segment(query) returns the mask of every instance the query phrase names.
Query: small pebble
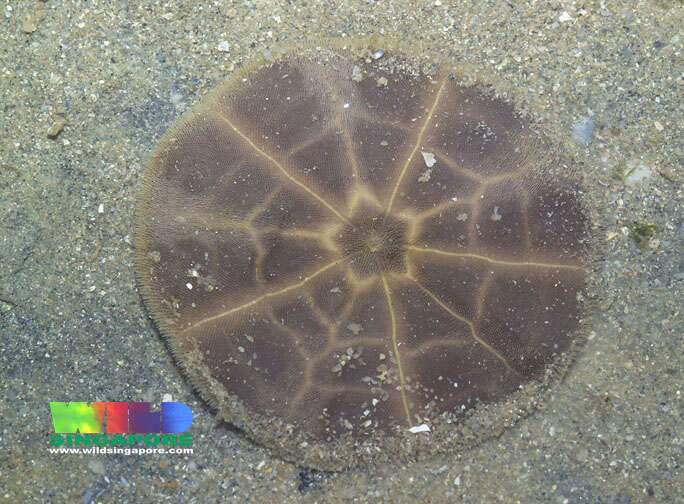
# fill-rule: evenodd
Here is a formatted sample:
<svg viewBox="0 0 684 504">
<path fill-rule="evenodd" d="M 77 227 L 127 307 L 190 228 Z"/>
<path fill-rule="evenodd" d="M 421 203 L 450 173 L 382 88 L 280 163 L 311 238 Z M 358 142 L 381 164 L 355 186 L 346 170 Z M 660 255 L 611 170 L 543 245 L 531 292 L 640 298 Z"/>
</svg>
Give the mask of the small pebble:
<svg viewBox="0 0 684 504">
<path fill-rule="evenodd" d="M 652 172 L 650 167 L 646 165 L 641 164 L 631 172 L 625 179 L 625 183 L 628 185 L 635 185 L 643 181 L 651 176 Z"/>
<path fill-rule="evenodd" d="M 57 117 L 52 125 L 47 131 L 47 137 L 51 139 L 55 139 L 60 133 L 63 129 L 66 124 L 65 118 L 61 117 Z"/>
<path fill-rule="evenodd" d="M 224 40 L 219 43 L 217 49 L 222 52 L 227 52 L 230 50 L 230 46 L 229 42 Z"/>
<path fill-rule="evenodd" d="M 620 51 L 620 55 L 626 59 L 628 59 L 632 57 L 633 56 L 633 52 L 630 47 L 626 46 L 624 46 Z"/>
<path fill-rule="evenodd" d="M 593 135 L 594 129 L 594 123 L 592 117 L 585 116 L 579 121 L 575 123 L 572 127 L 574 137 L 579 143 L 585 147 L 587 147 L 591 141 Z"/>
<path fill-rule="evenodd" d="M 30 34 L 36 31 L 39 23 L 45 18 L 46 14 L 46 9 L 38 4 L 38 6 L 34 7 L 32 11 L 27 13 L 24 17 L 22 22 L 21 29 L 25 34 Z"/>
<path fill-rule="evenodd" d="M 24 33 L 29 34 L 35 32 L 37 28 L 37 25 L 35 21 L 32 17 L 31 15 L 27 15 L 22 24 L 22 30 Z"/>
<path fill-rule="evenodd" d="M 104 475 L 105 473 L 105 468 L 103 462 L 100 460 L 90 460 L 87 465 L 88 469 L 92 471 L 94 473 L 100 475 Z"/>
<path fill-rule="evenodd" d="M 561 23 L 563 23 L 569 21 L 573 19 L 569 14 L 567 11 L 563 11 L 563 13 L 558 18 Z"/>
<path fill-rule="evenodd" d="M 354 65 L 352 69 L 352 75 L 351 79 L 356 82 L 361 82 L 364 78 L 363 74 L 359 66 L 358 65 Z"/>
</svg>

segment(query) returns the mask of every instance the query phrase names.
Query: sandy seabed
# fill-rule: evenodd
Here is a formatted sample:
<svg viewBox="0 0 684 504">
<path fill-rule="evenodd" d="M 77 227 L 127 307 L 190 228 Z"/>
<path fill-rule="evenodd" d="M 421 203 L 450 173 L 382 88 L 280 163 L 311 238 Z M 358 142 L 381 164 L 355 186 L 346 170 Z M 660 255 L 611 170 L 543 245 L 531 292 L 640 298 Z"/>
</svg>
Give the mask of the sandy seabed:
<svg viewBox="0 0 684 504">
<path fill-rule="evenodd" d="M 678 1 L 492 2 L 405 1 L 293 2 L 256 1 L 176 2 L 55 2 L 5 2 L 0 20 L 0 78 L 2 138 L 0 152 L 0 501 L 17 502 L 305 502 L 442 503 L 447 502 L 600 503 L 676 502 L 682 499 L 682 251 L 682 5 Z M 132 236 L 137 183 L 146 157 L 167 128 L 228 75 L 257 54 L 312 37 L 356 38 L 369 35 L 397 37 L 501 77 L 579 162 L 587 190 L 600 207 L 598 218 L 606 244 L 598 285 L 599 301 L 588 343 L 565 379 L 551 390 L 543 410 L 469 452 L 434 457 L 407 465 L 379 464 L 339 473 L 314 473 L 277 458 L 229 426 L 220 424 L 183 378 L 145 312 L 134 282 Z M 195 414 L 193 455 L 52 455 L 47 440 L 52 431 L 48 401 L 79 400 L 160 401 L 165 393 L 189 406 Z M 637 241 L 634 231 L 652 223 L 653 236 Z"/>
</svg>

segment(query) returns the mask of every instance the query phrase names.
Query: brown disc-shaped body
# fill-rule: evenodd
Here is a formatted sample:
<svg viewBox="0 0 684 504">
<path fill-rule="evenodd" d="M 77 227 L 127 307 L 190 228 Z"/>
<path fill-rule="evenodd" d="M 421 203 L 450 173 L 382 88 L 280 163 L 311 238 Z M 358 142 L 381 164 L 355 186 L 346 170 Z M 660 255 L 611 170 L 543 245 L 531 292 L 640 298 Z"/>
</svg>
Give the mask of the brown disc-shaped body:
<svg viewBox="0 0 684 504">
<path fill-rule="evenodd" d="M 539 131 L 535 123 L 477 81 L 469 83 L 447 64 L 432 65 L 401 53 L 309 48 L 252 64 L 213 93 L 166 134 L 146 170 L 139 205 L 137 241 L 137 270 L 143 295 L 151 313 L 192 382 L 223 416 L 263 443 L 292 458 L 319 467 L 349 466 L 360 459 L 408 454 L 475 442 L 530 409 L 529 401 L 565 363 L 574 346 L 583 309 L 580 299 L 587 280 L 591 240 L 588 221 L 568 165 Z"/>
</svg>

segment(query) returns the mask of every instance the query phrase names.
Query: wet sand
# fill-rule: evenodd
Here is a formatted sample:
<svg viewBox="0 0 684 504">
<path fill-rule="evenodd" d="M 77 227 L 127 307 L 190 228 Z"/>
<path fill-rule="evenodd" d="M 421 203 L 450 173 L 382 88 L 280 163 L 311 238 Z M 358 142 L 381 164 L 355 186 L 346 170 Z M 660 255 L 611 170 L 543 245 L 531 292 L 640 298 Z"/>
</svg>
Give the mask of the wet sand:
<svg viewBox="0 0 684 504">
<path fill-rule="evenodd" d="M 283 2 L 225 1 L 199 6 L 194 3 L 16 2 L 3 6 L 0 34 L 0 93 L 2 97 L 0 169 L 0 501 L 13 502 L 451 502 L 596 503 L 676 502 L 681 499 L 682 414 L 681 403 L 683 266 L 681 136 L 682 8 L 680 2 L 446 2 Z M 600 208 L 597 216 L 606 245 L 597 287 L 597 309 L 587 344 L 566 378 L 549 392 L 544 409 L 468 453 L 438 456 L 407 465 L 379 464 L 339 473 L 314 473 L 280 460 L 216 418 L 184 379 L 145 312 L 134 282 L 132 236 L 137 184 L 147 156 L 167 127 L 227 76 L 257 54 L 311 37 L 356 38 L 372 34 L 414 41 L 423 48 L 498 75 L 578 160 L 587 190 Z M 164 393 L 190 406 L 194 414 L 195 454 L 183 456 L 49 455 L 46 442 L 52 430 L 48 401 L 77 400 L 161 401 Z"/>
</svg>

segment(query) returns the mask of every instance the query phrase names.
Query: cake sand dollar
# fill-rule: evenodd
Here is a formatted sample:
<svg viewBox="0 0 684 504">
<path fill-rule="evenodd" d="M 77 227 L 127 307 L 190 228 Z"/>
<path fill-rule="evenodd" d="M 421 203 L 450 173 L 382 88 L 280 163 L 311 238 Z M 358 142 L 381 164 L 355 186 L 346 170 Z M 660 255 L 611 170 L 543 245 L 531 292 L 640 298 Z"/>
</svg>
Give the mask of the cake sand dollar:
<svg viewBox="0 0 684 504">
<path fill-rule="evenodd" d="M 587 308 L 583 300 L 592 269 L 593 245 L 590 218 L 571 160 L 542 131 L 538 123 L 487 82 L 444 60 L 434 61 L 397 46 L 329 43 L 273 52 L 271 58 L 250 62 L 182 118 L 164 135 L 148 163 L 141 183 L 136 232 L 136 272 L 146 306 L 190 381 L 221 417 L 285 458 L 317 468 L 338 469 L 373 460 L 399 460 L 470 446 L 496 434 L 535 408 L 544 390 L 565 371 L 582 338 Z"/>
</svg>

